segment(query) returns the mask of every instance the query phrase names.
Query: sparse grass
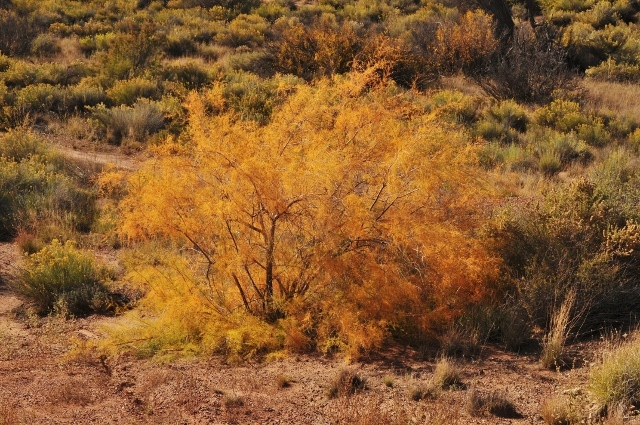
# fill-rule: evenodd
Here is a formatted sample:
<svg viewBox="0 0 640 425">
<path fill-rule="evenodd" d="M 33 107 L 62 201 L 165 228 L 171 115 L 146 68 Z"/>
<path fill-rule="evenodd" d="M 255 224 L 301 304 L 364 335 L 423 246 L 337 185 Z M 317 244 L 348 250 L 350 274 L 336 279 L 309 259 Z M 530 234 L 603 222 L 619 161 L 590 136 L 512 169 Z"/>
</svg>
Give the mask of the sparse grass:
<svg viewBox="0 0 640 425">
<path fill-rule="evenodd" d="M 230 408 L 235 408 L 244 406 L 245 403 L 243 398 L 239 395 L 234 393 L 225 393 L 223 397 L 223 403 L 225 407 Z"/>
<path fill-rule="evenodd" d="M 506 418 L 519 418 L 521 417 L 512 401 L 508 399 L 506 395 L 500 392 L 495 392 L 483 393 L 475 389 L 472 389 L 469 394 L 465 406 L 468 413 L 473 416 L 480 416 L 484 414 L 488 414 L 499 417 Z"/>
<path fill-rule="evenodd" d="M 463 387 L 463 383 L 461 377 L 461 371 L 456 363 L 447 357 L 442 357 L 436 365 L 431 381 L 434 388 L 447 390 L 448 389 L 454 389 Z"/>
<path fill-rule="evenodd" d="M 327 391 L 327 395 L 330 399 L 349 396 L 365 390 L 366 388 L 366 380 L 356 372 L 348 369 L 342 369 L 331 383 Z"/>
<path fill-rule="evenodd" d="M 626 406 L 640 402 L 640 337 L 637 333 L 629 340 L 618 345 L 614 345 L 610 348 L 606 349 L 597 365 L 592 370 L 590 374 L 590 389 L 598 402 L 602 406 L 615 406 L 621 404 Z"/>
<path fill-rule="evenodd" d="M 546 400 L 542 403 L 540 415 L 545 423 L 549 425 L 578 425 L 583 419 L 574 401 L 566 397 L 557 396 Z"/>
<path fill-rule="evenodd" d="M 542 351 L 540 360 L 544 368 L 554 368 L 558 369 L 566 366 L 566 360 L 565 345 L 571 328 L 572 310 L 576 300 L 576 295 L 575 291 L 571 291 L 567 295 L 560 308 L 554 315 L 549 333 L 546 336 L 543 342 Z"/>
<path fill-rule="evenodd" d="M 291 386 L 292 382 L 289 376 L 285 375 L 279 375 L 276 381 L 276 384 L 278 388 L 287 388 Z"/>
<path fill-rule="evenodd" d="M 385 375 L 383 379 L 383 382 L 386 387 L 391 388 L 394 386 L 395 381 L 393 376 L 389 375 Z"/>
<path fill-rule="evenodd" d="M 63 382 L 63 383 L 52 388 L 49 394 L 49 399 L 53 405 L 61 404 L 86 405 L 92 401 L 91 396 L 87 390 L 86 383 L 70 378 Z"/>
</svg>

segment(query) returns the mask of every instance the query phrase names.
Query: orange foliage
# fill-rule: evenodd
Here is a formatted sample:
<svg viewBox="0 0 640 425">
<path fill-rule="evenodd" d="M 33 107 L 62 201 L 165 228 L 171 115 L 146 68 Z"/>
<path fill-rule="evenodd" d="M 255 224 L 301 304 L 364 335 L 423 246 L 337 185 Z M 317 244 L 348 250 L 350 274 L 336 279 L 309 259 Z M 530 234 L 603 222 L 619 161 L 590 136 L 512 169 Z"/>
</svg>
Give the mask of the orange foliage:
<svg viewBox="0 0 640 425">
<path fill-rule="evenodd" d="M 481 223 L 477 205 L 486 196 L 474 161 L 476 148 L 464 134 L 415 108 L 391 85 L 370 89 L 372 76 L 365 73 L 334 81 L 322 80 L 313 87 L 301 86 L 264 126 L 239 120 L 230 113 L 210 116 L 205 105 L 216 93 L 192 94 L 188 100 L 190 145 L 165 145 L 156 151 L 155 157 L 130 177 L 128 196 L 121 202 L 123 234 L 133 240 L 163 237 L 183 245 L 183 252 L 196 252 L 192 265 L 201 290 L 219 318 L 240 308 L 274 323 L 279 319 L 286 334 L 286 344 L 297 350 L 315 343 L 322 349 L 346 349 L 353 354 L 380 346 L 392 328 L 425 336 L 484 296 L 487 280 L 495 277 L 497 262 L 472 234 Z"/>
<path fill-rule="evenodd" d="M 453 70 L 469 68 L 492 52 L 496 47 L 499 41 L 494 37 L 493 25 L 491 17 L 482 11 L 468 11 L 457 24 L 441 26 L 436 33 L 437 45 L 435 53 L 441 69 Z"/>
</svg>

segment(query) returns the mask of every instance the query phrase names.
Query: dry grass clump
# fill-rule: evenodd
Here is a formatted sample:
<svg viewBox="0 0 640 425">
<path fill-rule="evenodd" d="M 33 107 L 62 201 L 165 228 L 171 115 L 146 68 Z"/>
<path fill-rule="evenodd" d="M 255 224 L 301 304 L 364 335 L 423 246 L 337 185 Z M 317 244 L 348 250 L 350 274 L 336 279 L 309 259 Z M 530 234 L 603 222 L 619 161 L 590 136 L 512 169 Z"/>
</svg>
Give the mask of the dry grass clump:
<svg viewBox="0 0 640 425">
<path fill-rule="evenodd" d="M 291 386 L 292 381 L 290 377 L 286 375 L 279 375 L 276 381 L 276 384 L 278 388 L 287 388 Z"/>
<path fill-rule="evenodd" d="M 366 380 L 354 371 L 343 368 L 331 383 L 328 389 L 327 394 L 329 398 L 343 397 L 353 395 L 366 389 Z"/>
<path fill-rule="evenodd" d="M 636 334 L 631 339 L 616 346 L 611 347 L 604 352 L 600 361 L 592 370 L 590 376 L 590 390 L 600 405 L 609 407 L 621 404 L 628 406 L 640 402 L 640 337 Z"/>
<path fill-rule="evenodd" d="M 496 391 L 486 394 L 474 389 L 470 392 L 465 406 L 468 413 L 474 416 L 480 416 L 486 414 L 504 418 L 518 418 L 523 417 L 518 413 L 514 404 L 507 398 L 505 394 Z"/>
<path fill-rule="evenodd" d="M 55 405 L 59 404 L 88 405 L 91 401 L 91 397 L 86 388 L 86 383 L 73 379 L 69 379 L 52 389 L 49 394 L 49 399 L 51 403 Z"/>
<path fill-rule="evenodd" d="M 432 399 L 437 397 L 439 393 L 445 390 L 464 388 L 461 378 L 461 373 L 459 367 L 449 358 L 443 356 L 436 365 L 433 375 L 429 380 L 423 383 L 417 383 L 411 386 L 409 397 L 416 402 L 424 399 Z"/>
<path fill-rule="evenodd" d="M 571 326 L 571 311 L 574 305 L 576 298 L 576 293 L 573 291 L 568 293 L 560 308 L 553 317 L 551 328 L 544 340 L 540 361 L 545 368 L 561 368 L 566 366 L 566 359 L 565 346 Z"/>
<path fill-rule="evenodd" d="M 431 382 L 432 386 L 437 389 L 453 389 L 463 387 L 463 385 L 461 378 L 461 372 L 458 366 L 450 359 L 446 357 L 442 357 L 436 365 Z"/>
<path fill-rule="evenodd" d="M 540 414 L 546 424 L 551 425 L 572 425 L 581 423 L 582 419 L 582 416 L 574 402 L 570 399 L 565 397 L 554 397 L 542 402 Z"/>
<path fill-rule="evenodd" d="M 408 424 L 441 425 L 453 425 L 461 423 L 459 412 L 447 403 L 437 403 L 437 405 L 413 404 L 408 405 L 399 399 L 385 400 L 381 398 L 357 395 L 353 397 L 341 399 L 339 404 L 334 408 L 335 415 L 332 422 L 347 425 L 404 425 Z"/>
<path fill-rule="evenodd" d="M 239 395 L 234 393 L 226 393 L 223 397 L 223 403 L 225 407 L 229 408 L 233 408 L 240 407 L 244 406 L 244 402 L 243 398 Z"/>
</svg>

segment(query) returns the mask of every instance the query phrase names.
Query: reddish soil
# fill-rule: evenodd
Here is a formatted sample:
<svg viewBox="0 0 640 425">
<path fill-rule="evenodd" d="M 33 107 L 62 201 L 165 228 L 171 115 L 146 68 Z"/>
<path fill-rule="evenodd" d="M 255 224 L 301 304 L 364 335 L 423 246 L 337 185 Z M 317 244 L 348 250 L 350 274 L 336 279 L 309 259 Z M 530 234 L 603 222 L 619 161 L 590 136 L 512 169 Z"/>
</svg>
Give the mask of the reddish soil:
<svg viewBox="0 0 640 425">
<path fill-rule="evenodd" d="M 222 358 L 184 359 L 162 364 L 151 359 L 137 359 L 129 356 L 101 357 L 97 354 L 69 355 L 69 350 L 101 337 L 101 326 L 118 318 L 94 316 L 81 319 L 41 318 L 29 313 L 27 306 L 6 288 L 0 289 L 0 424 L 339 424 L 343 423 L 376 424 L 424 423 L 431 424 L 524 424 L 541 423 L 540 406 L 543 401 L 563 393 L 573 395 L 583 405 L 587 403 L 586 390 L 588 362 L 576 362 L 579 367 L 563 372 L 542 369 L 536 357 L 505 352 L 491 346 L 485 347 L 477 359 L 458 362 L 464 388 L 446 390 L 426 400 L 413 401 L 413 389 L 426 385 L 434 370 L 435 360 L 420 360 L 416 352 L 400 349 L 389 350 L 378 358 L 348 365 L 342 359 L 293 355 L 282 361 L 267 363 L 248 363 L 238 366 L 227 365 Z M 514 404 L 520 417 L 501 418 L 487 414 L 473 417 L 465 406 L 473 390 L 482 393 L 499 392 Z M 365 378 L 366 388 L 355 395 L 329 399 L 328 389 L 342 369 L 347 369 Z M 0 272 L 5 280 L 12 279 L 21 257 L 13 245 L 0 243 Z M 592 342 L 589 346 L 573 346 L 575 352 L 594 352 L 597 344 Z M 279 384 L 285 377 L 290 384 L 282 389 Z"/>
</svg>

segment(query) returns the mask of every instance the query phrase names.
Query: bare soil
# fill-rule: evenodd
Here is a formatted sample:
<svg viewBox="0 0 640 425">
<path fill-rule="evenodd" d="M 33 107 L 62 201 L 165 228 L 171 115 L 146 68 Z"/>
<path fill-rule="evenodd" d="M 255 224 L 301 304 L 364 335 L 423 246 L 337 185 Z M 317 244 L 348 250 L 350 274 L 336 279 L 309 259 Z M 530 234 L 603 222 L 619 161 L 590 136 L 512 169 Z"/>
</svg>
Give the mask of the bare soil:
<svg viewBox="0 0 640 425">
<path fill-rule="evenodd" d="M 419 353 L 400 347 L 390 348 L 377 357 L 347 365 L 343 359 L 309 355 L 292 355 L 284 360 L 270 363 L 250 362 L 237 366 L 227 365 L 222 357 L 182 359 L 167 363 L 127 356 L 109 357 L 93 354 L 69 355 L 71 351 L 103 336 L 102 326 L 118 318 L 95 316 L 79 319 L 41 318 L 29 313 L 28 305 L 6 287 L 0 288 L 0 424 L 333 424 L 352 423 L 369 424 L 423 423 L 458 424 L 541 424 L 540 405 L 544 400 L 568 394 L 584 404 L 588 402 L 586 386 L 590 353 L 596 353 L 598 343 L 578 344 L 571 348 L 576 354 L 575 368 L 565 371 L 543 370 L 535 355 L 520 355 L 487 345 L 476 359 L 458 360 L 463 385 L 456 389 L 449 389 L 415 402 L 412 396 L 416 388 L 424 387 L 432 376 L 437 358 L 422 360 Z M 473 417 L 466 405 L 472 390 L 485 394 L 496 392 L 513 402 L 518 417 L 502 418 L 488 414 Z M 345 368 L 364 378 L 366 386 L 354 395 L 330 399 L 327 392 L 338 375 Z M 21 256 L 13 244 L 0 244 L 0 274 L 5 282 L 14 278 Z"/>
</svg>

